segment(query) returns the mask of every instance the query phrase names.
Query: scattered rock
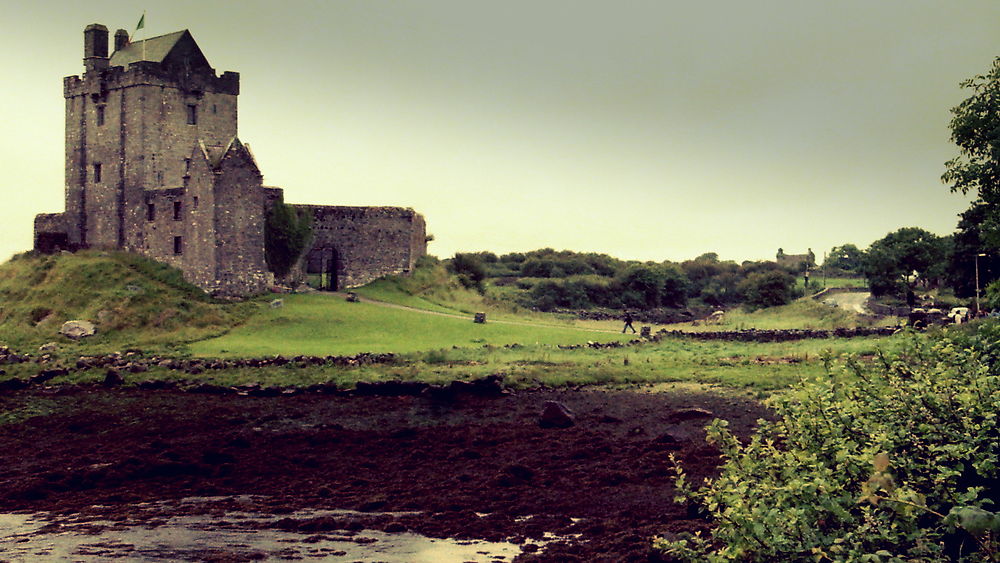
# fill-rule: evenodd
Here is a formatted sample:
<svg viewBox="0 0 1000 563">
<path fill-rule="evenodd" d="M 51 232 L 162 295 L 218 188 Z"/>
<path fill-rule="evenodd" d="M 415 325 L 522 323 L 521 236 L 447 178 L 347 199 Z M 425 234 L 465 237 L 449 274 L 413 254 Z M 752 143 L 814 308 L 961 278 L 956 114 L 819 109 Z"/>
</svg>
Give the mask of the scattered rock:
<svg viewBox="0 0 1000 563">
<path fill-rule="evenodd" d="M 51 369 L 46 369 L 41 371 L 36 375 L 30 378 L 30 383 L 44 383 L 56 377 L 63 376 L 68 374 L 68 370 L 63 368 L 55 368 Z"/>
<path fill-rule="evenodd" d="M 693 408 L 685 408 L 677 410 L 669 414 L 665 419 L 669 422 L 679 422 L 703 418 L 708 418 L 715 415 L 710 411 L 705 409 L 692 407 Z"/>
<path fill-rule="evenodd" d="M 682 440 L 678 436 L 673 433 L 668 431 L 661 434 L 652 441 L 651 446 L 655 449 L 673 449 L 680 448 Z"/>
<path fill-rule="evenodd" d="M 284 304 L 283 299 L 274 299 L 269 304 L 270 308 L 274 309 L 278 308 L 282 308 Z"/>
<path fill-rule="evenodd" d="M 357 293 L 351 292 L 347 295 L 346 301 L 348 302 L 357 303 L 355 302 L 360 302 L 360 299 Z"/>
<path fill-rule="evenodd" d="M 72 320 L 64 323 L 59 332 L 69 338 L 75 340 L 94 335 L 96 331 L 96 327 L 92 322 L 84 320 Z"/>
<path fill-rule="evenodd" d="M 484 312 L 476 312 L 474 318 L 474 322 L 478 324 L 485 324 L 486 322 L 486 313 Z"/>
<path fill-rule="evenodd" d="M 103 385 L 108 386 L 114 386 L 121 385 L 125 383 L 125 381 L 118 370 L 112 368 L 107 370 L 104 381 L 103 380 Z"/>
<path fill-rule="evenodd" d="M 44 344 L 38 348 L 38 352 L 54 352 L 58 350 L 58 344 L 55 342 L 51 342 Z"/>
<path fill-rule="evenodd" d="M 567 407 L 561 403 L 556 401 L 546 401 L 539 419 L 539 425 L 543 428 L 567 428 L 575 424 L 575 417 L 572 411 Z"/>
<path fill-rule="evenodd" d="M 27 388 L 30 384 L 28 382 L 22 379 L 16 378 L 13 378 L 1 381 L 0 382 L 0 391 L 7 390 L 18 390 Z"/>
</svg>

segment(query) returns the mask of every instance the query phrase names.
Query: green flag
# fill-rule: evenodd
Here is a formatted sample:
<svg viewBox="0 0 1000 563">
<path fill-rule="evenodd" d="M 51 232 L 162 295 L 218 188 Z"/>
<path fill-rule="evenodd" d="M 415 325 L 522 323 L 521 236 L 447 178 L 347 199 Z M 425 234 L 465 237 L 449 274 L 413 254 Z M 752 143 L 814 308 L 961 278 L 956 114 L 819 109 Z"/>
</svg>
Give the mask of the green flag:
<svg viewBox="0 0 1000 563">
<path fill-rule="evenodd" d="M 143 13 L 143 14 L 138 22 L 136 29 L 136 31 L 137 31 L 144 28 L 144 23 L 145 13 Z"/>
</svg>

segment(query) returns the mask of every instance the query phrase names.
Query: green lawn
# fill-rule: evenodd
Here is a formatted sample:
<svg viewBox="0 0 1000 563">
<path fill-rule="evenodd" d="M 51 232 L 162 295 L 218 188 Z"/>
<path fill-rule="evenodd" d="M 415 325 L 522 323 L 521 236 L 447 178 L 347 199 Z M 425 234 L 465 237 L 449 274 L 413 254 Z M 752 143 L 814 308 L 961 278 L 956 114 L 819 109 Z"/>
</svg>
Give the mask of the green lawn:
<svg viewBox="0 0 1000 563">
<path fill-rule="evenodd" d="M 513 324 L 490 322 L 482 325 L 473 323 L 471 317 L 455 318 L 381 306 L 368 303 L 350 303 L 339 297 L 327 294 L 284 295 L 284 306 L 280 308 L 263 308 L 245 323 L 223 336 L 193 343 L 188 347 L 192 353 L 199 356 L 234 357 L 258 357 L 278 354 L 289 355 L 346 355 L 364 352 L 385 352 L 406 353 L 454 347 L 499 346 L 511 344 L 534 345 L 578 344 L 591 340 L 605 341 L 632 338 L 616 333 L 604 333 L 565 325 L 533 323 Z"/>
</svg>

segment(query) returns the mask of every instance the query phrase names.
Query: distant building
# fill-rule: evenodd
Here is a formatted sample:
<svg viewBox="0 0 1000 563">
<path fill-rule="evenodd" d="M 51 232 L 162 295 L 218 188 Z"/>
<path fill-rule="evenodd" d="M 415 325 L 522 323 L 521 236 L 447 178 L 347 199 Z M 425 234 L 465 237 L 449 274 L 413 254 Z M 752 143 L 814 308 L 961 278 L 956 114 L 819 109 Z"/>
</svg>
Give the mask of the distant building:
<svg viewBox="0 0 1000 563">
<path fill-rule="evenodd" d="M 783 249 L 779 249 L 775 260 L 778 265 L 787 268 L 800 271 L 804 271 L 809 267 L 815 266 L 815 255 L 809 248 L 807 254 L 785 254 Z"/>
<path fill-rule="evenodd" d="M 237 136 L 238 73 L 227 71 L 218 77 L 187 30 L 131 43 L 125 29 L 114 34 L 114 52 L 108 57 L 108 29 L 93 23 L 84 30 L 84 75 L 64 78 L 65 116 L 65 212 L 38 215 L 35 220 L 35 248 L 41 252 L 86 248 L 118 249 L 142 254 L 181 269 L 189 282 L 218 295 L 247 295 L 265 290 L 273 280 L 264 260 L 264 224 L 268 208 L 282 199 L 282 189 L 262 186 L 262 175 L 251 151 Z M 312 244 L 300 266 L 308 273 L 326 273 L 330 289 L 358 286 L 384 275 L 408 272 L 426 251 L 424 217 L 409 208 L 308 206 L 314 215 Z"/>
</svg>

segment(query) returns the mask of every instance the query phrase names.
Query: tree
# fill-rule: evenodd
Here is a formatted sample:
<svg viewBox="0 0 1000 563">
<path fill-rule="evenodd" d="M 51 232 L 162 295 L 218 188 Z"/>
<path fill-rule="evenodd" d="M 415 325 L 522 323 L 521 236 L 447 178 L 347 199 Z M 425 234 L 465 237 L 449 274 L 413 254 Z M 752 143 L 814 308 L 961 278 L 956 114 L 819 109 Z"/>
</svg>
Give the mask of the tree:
<svg viewBox="0 0 1000 563">
<path fill-rule="evenodd" d="M 740 283 L 738 287 L 744 298 L 744 306 L 750 310 L 787 304 L 795 297 L 794 287 L 796 282 L 795 278 L 786 272 L 778 270 L 770 270 L 751 274 Z"/>
<path fill-rule="evenodd" d="M 301 256 L 312 236 L 312 213 L 305 209 L 300 210 L 279 200 L 268 210 L 265 223 L 265 259 L 269 269 L 279 278 L 286 276 Z"/>
<path fill-rule="evenodd" d="M 997 252 L 989 247 L 984 240 L 983 226 L 989 211 L 987 205 L 981 201 L 977 201 L 967 210 L 961 214 L 956 233 L 953 235 L 954 247 L 949 262 L 947 276 L 949 285 L 953 288 L 957 297 L 971 297 L 975 295 L 976 285 L 976 271 L 978 262 L 979 288 L 984 288 L 1000 274 L 1000 257 Z"/>
<path fill-rule="evenodd" d="M 991 247 L 1000 249 L 1000 57 L 996 57 L 988 73 L 963 81 L 960 87 L 972 90 L 972 95 L 951 110 L 953 115 L 950 125 L 952 131 L 951 140 L 959 147 L 960 155 L 946 163 L 946 171 L 941 178 L 952 190 L 965 194 L 977 192 L 987 209 L 981 221 L 984 237 Z"/>
<path fill-rule="evenodd" d="M 918 286 L 935 287 L 945 274 L 949 248 L 952 241 L 947 237 L 940 237 L 920 228 L 914 227 L 906 227 L 898 230 L 873 243 L 867 251 L 863 266 L 863 270 L 873 294 L 877 296 L 886 295 L 901 295 L 907 290 Z"/>
<path fill-rule="evenodd" d="M 467 288 L 472 289 L 482 290 L 482 283 L 486 276 L 486 271 L 480 255 L 469 253 L 456 253 L 451 261 L 449 265 L 449 269 L 458 276 L 459 281 Z"/>
<path fill-rule="evenodd" d="M 834 268 L 850 272 L 860 272 L 863 265 L 864 253 L 854 244 L 847 243 L 841 246 L 836 246 L 831 249 L 824 263 L 824 267 Z"/>
</svg>

